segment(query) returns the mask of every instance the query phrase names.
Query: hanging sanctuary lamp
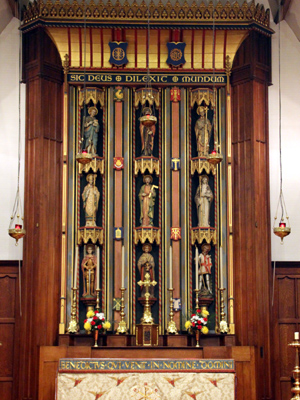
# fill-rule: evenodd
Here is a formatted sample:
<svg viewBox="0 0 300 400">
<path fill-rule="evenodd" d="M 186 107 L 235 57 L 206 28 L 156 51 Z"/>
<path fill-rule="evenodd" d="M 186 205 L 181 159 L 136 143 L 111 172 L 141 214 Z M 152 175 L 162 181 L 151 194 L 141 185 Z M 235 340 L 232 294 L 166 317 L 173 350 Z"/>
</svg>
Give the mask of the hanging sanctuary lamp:
<svg viewBox="0 0 300 400">
<path fill-rule="evenodd" d="M 278 13 L 279 35 L 278 39 L 279 61 L 279 69 L 278 67 L 279 73 L 279 156 L 280 178 L 280 192 L 277 206 L 276 213 L 274 218 L 273 231 L 275 235 L 281 238 L 281 244 L 283 244 L 283 239 L 291 233 L 291 229 L 284 199 L 283 193 L 282 162 L 282 150 L 281 121 L 281 52 L 280 41 L 281 37 L 280 32 L 280 16 L 281 4 L 280 0 L 278 2 Z M 275 226 L 277 220 L 278 212 L 280 209 L 280 218 L 278 226 Z"/>
<path fill-rule="evenodd" d="M 18 169 L 17 186 L 17 190 L 10 222 L 8 232 L 9 235 L 16 240 L 16 247 L 18 244 L 18 240 L 22 238 L 26 235 L 26 231 L 24 228 L 24 219 L 22 206 L 22 202 L 20 194 L 20 169 L 21 147 L 21 76 L 22 54 L 22 33 L 20 28 L 19 33 L 19 81 L 18 104 L 19 111 L 18 132 Z M 21 18 L 20 13 L 19 14 L 19 18 Z"/>
</svg>

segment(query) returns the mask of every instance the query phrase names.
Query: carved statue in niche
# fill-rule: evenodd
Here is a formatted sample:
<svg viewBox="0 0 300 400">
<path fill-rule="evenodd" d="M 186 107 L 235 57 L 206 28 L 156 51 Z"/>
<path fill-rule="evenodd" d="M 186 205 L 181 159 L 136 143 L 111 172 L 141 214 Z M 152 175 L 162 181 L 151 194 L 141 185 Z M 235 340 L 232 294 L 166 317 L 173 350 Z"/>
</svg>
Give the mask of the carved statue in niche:
<svg viewBox="0 0 300 400">
<path fill-rule="evenodd" d="M 203 175 L 199 177 L 199 185 L 196 192 L 195 198 L 194 199 L 197 207 L 198 227 L 210 227 L 210 219 L 209 221 L 210 213 L 210 209 L 213 198 L 213 194 L 210 188 L 208 181 L 208 175 Z"/>
<path fill-rule="evenodd" d="M 96 270 L 97 258 L 94 253 L 95 251 L 95 246 L 89 243 L 86 247 L 87 253 L 85 257 L 83 259 L 81 265 L 83 276 L 83 297 L 94 297 L 96 296 L 95 287 L 96 277 Z"/>
<path fill-rule="evenodd" d="M 158 186 L 152 185 L 153 179 L 151 175 L 145 175 L 143 178 L 144 184 L 141 188 L 139 192 L 140 210 L 140 220 L 141 226 L 153 226 L 154 212 L 156 193 L 155 189 Z"/>
<path fill-rule="evenodd" d="M 198 157 L 204 156 L 208 154 L 208 148 L 211 136 L 212 130 L 212 125 L 208 118 L 207 117 L 207 107 L 199 106 L 197 109 L 197 113 L 199 116 L 195 124 L 195 132 L 196 136 L 197 146 Z"/>
<path fill-rule="evenodd" d="M 211 249 L 211 245 L 206 243 L 204 243 L 201 247 L 201 251 L 202 251 L 199 256 L 199 275 L 198 277 L 199 281 L 199 285 L 200 295 L 212 295 L 212 291 L 210 286 L 210 282 L 211 270 L 212 266 L 211 255 L 207 253 L 209 253 Z"/>
<path fill-rule="evenodd" d="M 155 264 L 153 256 L 149 253 L 152 251 L 152 247 L 150 243 L 145 243 L 142 248 L 142 249 L 144 253 L 139 257 L 137 265 L 140 273 L 141 281 L 144 281 L 146 272 L 150 273 L 150 279 L 151 281 L 155 280 Z M 151 284 L 149 288 L 150 297 L 154 298 L 154 288 Z M 144 286 L 141 286 L 141 297 L 145 297 L 146 290 Z"/>
<path fill-rule="evenodd" d="M 97 147 L 98 139 L 99 125 L 98 121 L 95 117 L 98 113 L 98 112 L 97 108 L 93 106 L 94 107 L 89 107 L 88 111 L 89 115 L 85 120 L 84 123 L 84 147 L 89 154 L 96 155 L 97 153 Z"/>
<path fill-rule="evenodd" d="M 86 178 L 88 183 L 85 187 L 82 194 L 84 213 L 85 211 L 85 226 L 96 226 L 96 217 L 100 196 L 98 189 L 95 184 L 96 179 L 97 175 L 95 174 L 88 174 Z"/>
<path fill-rule="evenodd" d="M 141 122 L 139 127 L 140 131 L 141 141 L 142 145 L 142 149 L 141 156 L 152 156 L 153 152 L 154 143 L 155 129 L 156 131 L 155 124 L 151 126 L 144 126 Z M 143 110 L 143 115 L 147 114 L 152 115 L 152 111 L 150 107 L 145 107 Z"/>
</svg>

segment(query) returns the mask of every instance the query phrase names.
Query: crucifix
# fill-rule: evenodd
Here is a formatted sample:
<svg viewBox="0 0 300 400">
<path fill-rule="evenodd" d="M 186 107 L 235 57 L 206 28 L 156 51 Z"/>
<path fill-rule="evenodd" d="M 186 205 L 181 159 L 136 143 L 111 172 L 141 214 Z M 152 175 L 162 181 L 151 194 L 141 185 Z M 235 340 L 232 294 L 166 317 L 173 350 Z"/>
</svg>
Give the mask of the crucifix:
<svg viewBox="0 0 300 400">
<path fill-rule="evenodd" d="M 146 291 L 145 296 L 146 302 L 144 308 L 143 316 L 141 319 L 141 323 L 144 324 L 152 324 L 154 323 L 149 302 L 150 293 L 149 292 L 149 287 L 152 286 L 154 287 L 157 283 L 155 280 L 151 281 L 150 276 L 150 271 L 149 273 L 150 268 L 148 265 L 148 269 L 146 265 L 146 270 L 144 278 L 144 281 L 140 280 L 138 284 L 140 287 L 144 286 Z"/>
</svg>

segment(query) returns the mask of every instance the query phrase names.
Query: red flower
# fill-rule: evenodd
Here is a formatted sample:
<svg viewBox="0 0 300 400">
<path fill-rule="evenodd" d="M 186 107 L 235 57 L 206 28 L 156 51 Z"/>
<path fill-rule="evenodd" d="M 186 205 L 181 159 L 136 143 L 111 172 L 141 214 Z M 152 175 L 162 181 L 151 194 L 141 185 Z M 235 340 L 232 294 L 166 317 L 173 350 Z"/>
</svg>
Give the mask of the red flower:
<svg viewBox="0 0 300 400">
<path fill-rule="evenodd" d="M 193 322 L 192 321 L 192 326 L 195 327 L 195 323 Z"/>
<path fill-rule="evenodd" d="M 102 325 L 98 325 L 97 329 L 99 330 L 102 329 Z"/>
<path fill-rule="evenodd" d="M 193 317 L 197 314 L 192 314 L 191 317 Z"/>
<path fill-rule="evenodd" d="M 104 317 L 100 320 L 105 321 L 105 318 Z"/>
<path fill-rule="evenodd" d="M 207 322 L 207 318 L 203 318 L 204 321 Z"/>
<path fill-rule="evenodd" d="M 202 311 L 199 309 L 197 309 L 197 313 L 200 313 Z"/>
<path fill-rule="evenodd" d="M 200 325 L 198 325 L 197 329 L 200 330 L 202 329 L 202 326 Z"/>
<path fill-rule="evenodd" d="M 84 322 L 85 324 L 87 321 L 87 319 L 85 319 Z"/>
<path fill-rule="evenodd" d="M 95 325 L 95 321 L 91 321 L 91 325 Z"/>
<path fill-rule="evenodd" d="M 97 316 L 95 316 L 94 315 L 93 320 L 97 320 Z"/>
</svg>

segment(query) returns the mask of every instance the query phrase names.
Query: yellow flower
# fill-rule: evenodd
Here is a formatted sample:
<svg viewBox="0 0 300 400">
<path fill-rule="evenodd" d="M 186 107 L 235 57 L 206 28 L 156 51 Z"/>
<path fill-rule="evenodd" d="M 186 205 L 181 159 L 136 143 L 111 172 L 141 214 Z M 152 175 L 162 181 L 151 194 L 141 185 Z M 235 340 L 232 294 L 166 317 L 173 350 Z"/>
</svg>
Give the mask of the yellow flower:
<svg viewBox="0 0 300 400">
<path fill-rule="evenodd" d="M 110 329 L 111 325 L 109 321 L 105 321 L 103 324 L 103 328 L 106 330 Z"/>
<path fill-rule="evenodd" d="M 86 331 L 90 331 L 91 330 L 91 326 L 90 322 L 87 322 L 84 324 L 84 328 Z"/>
<path fill-rule="evenodd" d="M 91 310 L 87 312 L 87 315 L 86 313 L 87 318 L 92 318 L 95 314 L 93 310 Z"/>
<path fill-rule="evenodd" d="M 202 310 L 202 314 L 205 316 L 208 316 L 209 314 L 210 313 L 206 310 Z"/>
<path fill-rule="evenodd" d="M 185 326 L 186 329 L 189 329 L 191 325 L 191 322 L 190 321 L 186 321 Z"/>
<path fill-rule="evenodd" d="M 201 331 L 203 334 L 207 334 L 209 331 L 209 329 L 205 326 L 203 327 L 202 327 Z"/>
</svg>

